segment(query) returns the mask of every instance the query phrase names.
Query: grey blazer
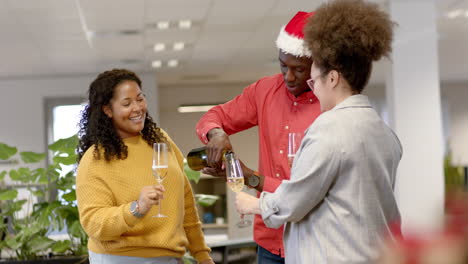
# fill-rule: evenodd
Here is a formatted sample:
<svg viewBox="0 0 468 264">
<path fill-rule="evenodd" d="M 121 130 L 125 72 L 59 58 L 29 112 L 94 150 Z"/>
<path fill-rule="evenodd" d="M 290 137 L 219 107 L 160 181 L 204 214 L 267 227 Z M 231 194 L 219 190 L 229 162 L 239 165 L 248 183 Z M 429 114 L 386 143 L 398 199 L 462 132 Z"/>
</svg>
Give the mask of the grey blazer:
<svg viewBox="0 0 468 264">
<path fill-rule="evenodd" d="M 329 111 L 322 114 L 307 130 L 293 164 L 290 180 L 284 180 L 274 193 L 263 192 L 260 197 L 260 204 L 263 219 L 267 226 L 277 228 L 286 222 L 284 236 L 286 263 L 327 263 L 334 264 L 373 263 L 377 259 L 385 237 L 390 236 L 389 223 L 400 223 L 400 215 L 394 195 L 394 190 L 397 167 L 402 155 L 402 147 L 397 137 L 372 108 L 366 95 L 355 95 L 348 98 Z"/>
</svg>

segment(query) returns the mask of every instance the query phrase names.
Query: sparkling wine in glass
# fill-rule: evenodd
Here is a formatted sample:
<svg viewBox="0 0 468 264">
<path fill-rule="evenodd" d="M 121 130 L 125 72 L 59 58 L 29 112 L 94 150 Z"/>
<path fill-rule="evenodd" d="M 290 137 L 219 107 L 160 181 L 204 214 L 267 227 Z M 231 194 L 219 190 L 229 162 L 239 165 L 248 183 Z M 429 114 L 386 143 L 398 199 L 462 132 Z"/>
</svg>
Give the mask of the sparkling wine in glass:
<svg viewBox="0 0 468 264">
<path fill-rule="evenodd" d="M 304 133 L 292 132 L 288 134 L 288 164 L 291 169 L 293 162 L 293 161 L 295 157 L 296 153 L 300 146 L 302 140 L 303 134 Z"/>
<path fill-rule="evenodd" d="M 158 185 L 162 185 L 163 180 L 164 180 L 167 175 L 168 169 L 168 149 L 166 143 L 154 143 L 153 146 L 153 153 L 152 170 L 158 184 Z M 158 214 L 152 217 L 168 217 L 165 215 L 161 214 L 161 200 L 159 200 L 158 207 Z"/>
<path fill-rule="evenodd" d="M 236 158 L 234 153 L 230 151 L 225 153 L 225 163 L 227 183 L 228 187 L 233 191 L 237 193 L 243 189 L 244 183 L 244 177 L 243 172 L 238 159 Z M 243 215 L 241 215 L 241 220 L 235 224 L 239 227 L 246 227 L 251 225 L 253 223 L 249 220 L 245 220 Z"/>
</svg>

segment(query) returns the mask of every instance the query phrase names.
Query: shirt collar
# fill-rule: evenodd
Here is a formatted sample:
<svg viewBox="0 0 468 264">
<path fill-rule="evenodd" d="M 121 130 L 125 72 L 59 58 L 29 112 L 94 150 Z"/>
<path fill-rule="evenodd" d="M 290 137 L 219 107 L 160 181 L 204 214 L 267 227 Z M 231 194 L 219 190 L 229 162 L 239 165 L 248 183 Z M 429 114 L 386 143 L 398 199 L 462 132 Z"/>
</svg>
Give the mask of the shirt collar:
<svg viewBox="0 0 468 264">
<path fill-rule="evenodd" d="M 313 103 L 317 100 L 318 100 L 317 98 L 312 91 L 310 91 L 303 93 L 297 97 L 296 97 L 290 93 L 287 89 L 283 81 L 283 87 L 288 96 L 291 101 L 305 104 L 309 103 L 309 104 Z"/>
<path fill-rule="evenodd" d="M 347 98 L 335 106 L 332 110 L 347 108 L 353 107 L 370 108 L 372 107 L 369 101 L 367 96 L 360 94 L 356 94 L 358 95 L 353 95 Z"/>
</svg>

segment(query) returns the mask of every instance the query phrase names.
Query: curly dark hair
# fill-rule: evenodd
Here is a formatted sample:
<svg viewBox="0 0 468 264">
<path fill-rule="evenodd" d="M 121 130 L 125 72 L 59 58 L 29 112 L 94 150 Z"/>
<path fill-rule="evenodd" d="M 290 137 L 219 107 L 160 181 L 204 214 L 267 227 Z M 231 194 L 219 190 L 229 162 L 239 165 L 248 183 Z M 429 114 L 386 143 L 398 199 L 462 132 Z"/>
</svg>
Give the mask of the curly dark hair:
<svg viewBox="0 0 468 264">
<path fill-rule="evenodd" d="M 361 93 L 369 80 L 372 68 L 372 61 L 378 60 L 383 56 L 388 57 L 391 52 L 391 45 L 393 38 L 393 28 L 395 23 L 391 21 L 388 14 L 380 10 L 377 4 L 365 2 L 362 0 L 335 0 L 321 5 L 316 11 L 314 15 L 309 18 L 304 30 L 306 43 L 312 52 L 313 61 L 323 73 L 327 73 L 332 70 L 338 70 L 348 82 L 353 90 Z"/>
<path fill-rule="evenodd" d="M 115 87 L 124 81 L 135 81 L 141 89 L 141 81 L 137 75 L 131 71 L 123 69 L 114 69 L 100 74 L 90 85 L 88 92 L 89 96 L 88 100 L 88 104 L 82 112 L 79 124 L 80 128 L 78 134 L 79 138 L 79 144 L 77 148 L 79 162 L 87 150 L 94 144 L 94 156 L 97 160 L 101 158 L 101 152 L 103 149 L 105 160 L 109 161 L 114 158 L 119 159 L 126 159 L 128 154 L 127 147 L 118 134 L 112 123 L 112 120 L 102 110 L 103 106 L 109 105 L 114 93 Z M 144 140 L 151 146 L 156 142 L 168 142 L 158 126 L 147 113 L 145 118 L 144 127 L 141 133 Z"/>
</svg>

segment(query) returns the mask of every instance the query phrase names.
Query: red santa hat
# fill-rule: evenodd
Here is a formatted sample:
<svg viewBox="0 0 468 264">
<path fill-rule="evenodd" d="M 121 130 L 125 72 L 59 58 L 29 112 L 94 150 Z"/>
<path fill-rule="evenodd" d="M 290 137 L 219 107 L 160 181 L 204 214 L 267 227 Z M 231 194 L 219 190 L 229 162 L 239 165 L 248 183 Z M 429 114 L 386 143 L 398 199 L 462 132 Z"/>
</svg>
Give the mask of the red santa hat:
<svg viewBox="0 0 468 264">
<path fill-rule="evenodd" d="M 287 54 L 291 54 L 298 57 L 311 57 L 312 53 L 305 45 L 304 40 L 304 35 L 303 30 L 308 18 L 313 15 L 314 12 L 307 13 L 307 12 L 300 11 L 291 19 L 287 25 L 283 26 L 280 32 L 276 41 L 277 47 L 282 51 Z"/>
</svg>

